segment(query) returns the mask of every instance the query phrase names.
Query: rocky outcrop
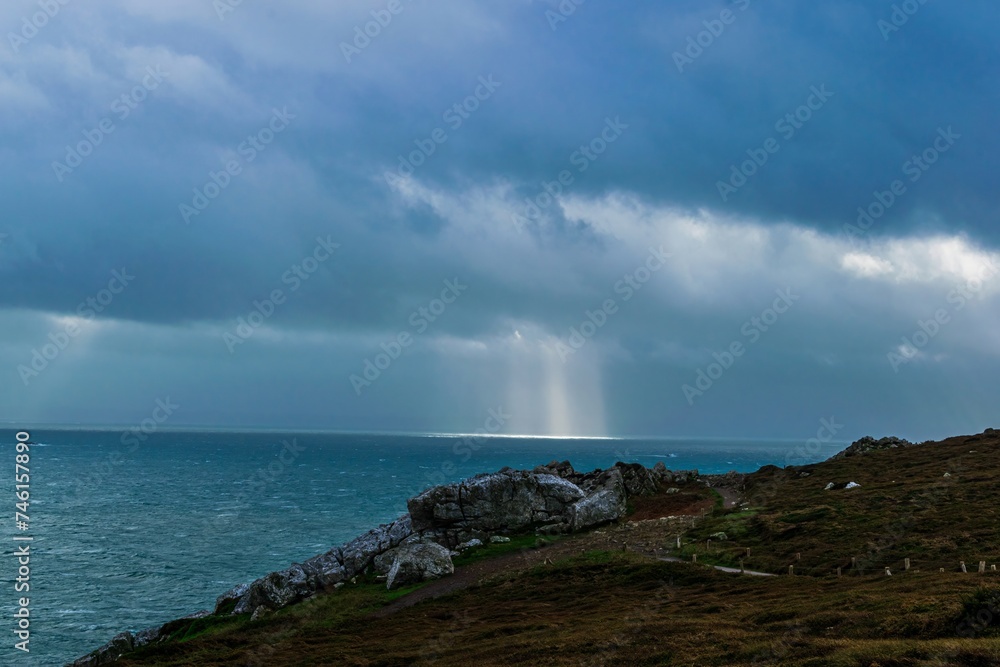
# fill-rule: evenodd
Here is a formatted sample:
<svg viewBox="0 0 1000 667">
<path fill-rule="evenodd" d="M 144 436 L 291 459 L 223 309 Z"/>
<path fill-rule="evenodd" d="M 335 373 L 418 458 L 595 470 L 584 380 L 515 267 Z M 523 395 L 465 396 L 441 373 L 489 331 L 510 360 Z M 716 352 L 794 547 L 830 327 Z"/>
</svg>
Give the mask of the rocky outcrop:
<svg viewBox="0 0 1000 667">
<path fill-rule="evenodd" d="M 568 461 L 552 462 L 529 471 L 506 468 L 491 474 L 482 474 L 456 483 L 430 488 L 407 502 L 409 513 L 389 524 L 382 525 L 338 547 L 282 570 L 230 589 L 216 600 L 214 615 L 250 614 L 254 619 L 370 573 L 385 577 L 389 590 L 454 573 L 452 549 L 471 548 L 510 540 L 505 535 L 533 531 L 551 533 L 576 531 L 617 520 L 625 514 L 628 497 L 655 493 L 663 484 L 688 482 L 698 478 L 698 471 L 669 471 L 661 461 L 651 470 L 639 464 L 617 463 L 609 469 L 584 473 L 576 472 Z M 146 644 L 164 640 L 194 619 L 208 615 L 207 611 L 137 633 L 123 632 L 103 647 L 72 664 L 76 667 L 96 667 L 114 662 L 120 656 Z"/>
<path fill-rule="evenodd" d="M 438 578 L 454 573 L 454 568 L 450 550 L 436 543 L 427 541 L 420 541 L 401 546 L 396 551 L 392 566 L 388 573 L 387 588 L 391 590 L 424 581 Z"/>
<path fill-rule="evenodd" d="M 494 533 L 514 533 L 554 523 L 569 524 L 570 507 L 586 495 L 576 484 L 552 474 L 504 469 L 496 473 L 479 475 L 461 482 L 432 488 L 408 501 L 413 531 L 450 548 L 474 538 L 484 540 Z"/>
<path fill-rule="evenodd" d="M 89 654 L 70 663 L 69 667 L 98 667 L 115 663 L 122 656 L 146 645 L 165 640 L 173 632 L 186 622 L 211 615 L 209 611 L 205 610 L 167 623 L 161 626 L 146 629 L 136 633 L 126 631 L 118 634 L 109 642 Z"/>
<path fill-rule="evenodd" d="M 907 440 L 895 437 L 886 437 L 876 440 L 870 436 L 866 436 L 854 442 L 848 447 L 840 452 L 831 457 L 831 460 L 860 455 L 870 452 L 903 447 L 910 447 L 915 445 Z"/>
</svg>

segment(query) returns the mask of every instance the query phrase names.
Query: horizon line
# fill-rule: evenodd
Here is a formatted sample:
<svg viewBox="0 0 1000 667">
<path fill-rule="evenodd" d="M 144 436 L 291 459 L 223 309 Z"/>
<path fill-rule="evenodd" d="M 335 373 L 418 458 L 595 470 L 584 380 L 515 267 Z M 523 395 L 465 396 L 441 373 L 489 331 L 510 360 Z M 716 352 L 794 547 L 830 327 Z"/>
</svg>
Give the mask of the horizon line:
<svg viewBox="0 0 1000 667">
<path fill-rule="evenodd" d="M 474 433 L 422 431 L 387 431 L 325 428 L 306 428 L 258 426 L 241 427 L 236 426 L 178 425 L 174 426 L 157 426 L 156 432 L 202 432 L 315 434 L 402 436 L 437 438 L 482 438 L 586 440 L 705 440 L 755 442 L 777 441 L 782 442 L 805 442 L 808 438 L 773 436 L 747 437 L 743 436 L 681 435 L 577 435 L 482 433 Z M 38 423 L 21 423 L 3 420 L 0 425 L 15 430 L 43 429 L 65 431 L 128 431 L 138 428 L 138 424 Z M 831 439 L 828 443 L 852 442 L 848 440 Z"/>
</svg>

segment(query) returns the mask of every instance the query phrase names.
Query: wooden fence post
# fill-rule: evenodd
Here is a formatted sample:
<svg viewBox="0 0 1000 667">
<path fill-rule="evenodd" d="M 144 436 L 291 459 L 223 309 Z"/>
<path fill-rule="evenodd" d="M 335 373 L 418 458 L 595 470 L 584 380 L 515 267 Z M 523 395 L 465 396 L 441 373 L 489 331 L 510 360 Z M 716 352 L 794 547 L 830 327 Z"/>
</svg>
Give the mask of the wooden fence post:
<svg viewBox="0 0 1000 667">
<path fill-rule="evenodd" d="M 985 561 L 980 561 L 979 566 L 979 570 L 978 570 L 980 574 L 984 574 L 985 573 L 986 563 Z"/>
<path fill-rule="evenodd" d="M 838 567 L 836 571 L 837 575 L 837 577 L 841 577 L 842 575 L 842 568 L 840 567 Z"/>
<path fill-rule="evenodd" d="M 794 567 L 793 565 L 789 565 L 788 568 L 788 574 L 790 575 L 794 575 Z"/>
<path fill-rule="evenodd" d="M 904 570 L 909 570 L 910 568 L 910 559 L 905 557 L 904 562 Z"/>
<path fill-rule="evenodd" d="M 964 561 L 960 561 L 960 568 L 963 573 L 967 573 L 967 570 L 966 565 Z"/>
</svg>

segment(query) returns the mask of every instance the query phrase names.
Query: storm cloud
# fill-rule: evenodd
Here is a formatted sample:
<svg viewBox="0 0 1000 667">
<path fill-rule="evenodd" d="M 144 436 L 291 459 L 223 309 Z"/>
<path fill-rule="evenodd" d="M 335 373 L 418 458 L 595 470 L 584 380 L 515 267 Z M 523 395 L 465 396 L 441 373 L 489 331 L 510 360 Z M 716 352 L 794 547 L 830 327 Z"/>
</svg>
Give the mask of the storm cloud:
<svg viewBox="0 0 1000 667">
<path fill-rule="evenodd" d="M 0 7 L 0 152 L 6 211 L 0 226 L 1 419 L 16 423 L 137 423 L 167 396 L 180 406 L 170 424 L 471 432 L 499 405 L 512 415 L 508 432 L 559 435 L 707 435 L 809 437 L 822 417 L 845 424 L 845 437 L 892 433 L 920 439 L 992 427 L 998 365 L 998 153 L 996 7 L 985 2 L 847 2 L 804 7 L 792 2 L 432 2 L 428 0 L 256 3 L 227 0 L 110 0 L 99 5 L 43 0 Z"/>
</svg>

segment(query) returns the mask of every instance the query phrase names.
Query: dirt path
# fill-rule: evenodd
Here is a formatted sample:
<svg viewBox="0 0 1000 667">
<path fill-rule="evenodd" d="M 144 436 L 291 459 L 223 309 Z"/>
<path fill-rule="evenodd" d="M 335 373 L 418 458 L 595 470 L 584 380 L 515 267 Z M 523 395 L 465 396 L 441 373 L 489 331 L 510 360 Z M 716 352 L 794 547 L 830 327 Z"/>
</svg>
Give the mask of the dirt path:
<svg viewBox="0 0 1000 667">
<path fill-rule="evenodd" d="M 754 576 L 772 577 L 777 575 L 765 572 L 746 570 L 741 571 L 741 569 L 715 565 L 717 566 L 711 566 L 717 570 L 723 572 L 737 574 L 744 574 Z M 685 560 L 675 557 L 661 557 L 657 560 L 668 562 L 678 562 L 689 563 L 690 561 Z"/>
<path fill-rule="evenodd" d="M 526 570 L 556 560 L 578 555 L 591 550 L 629 551 L 662 560 L 682 562 L 678 559 L 662 556 L 672 550 L 674 539 L 710 510 L 714 503 L 710 498 L 694 498 L 688 494 L 678 493 L 643 500 L 642 506 L 628 520 L 584 533 L 567 536 L 544 546 L 508 554 L 458 567 L 453 575 L 432 581 L 415 591 L 373 612 L 372 617 L 383 617 L 426 600 L 443 596 L 467 588 L 487 579 L 503 574 Z M 729 487 L 714 488 L 723 498 L 726 507 L 734 507 L 739 500 L 738 494 Z M 747 572 L 757 576 L 772 576 L 767 573 Z M 736 570 L 719 566 L 720 571 L 732 572 Z"/>
<path fill-rule="evenodd" d="M 729 487 L 710 487 L 722 496 L 724 504 L 724 508 L 729 509 L 736 507 L 740 500 L 739 494 L 733 489 Z"/>
</svg>

